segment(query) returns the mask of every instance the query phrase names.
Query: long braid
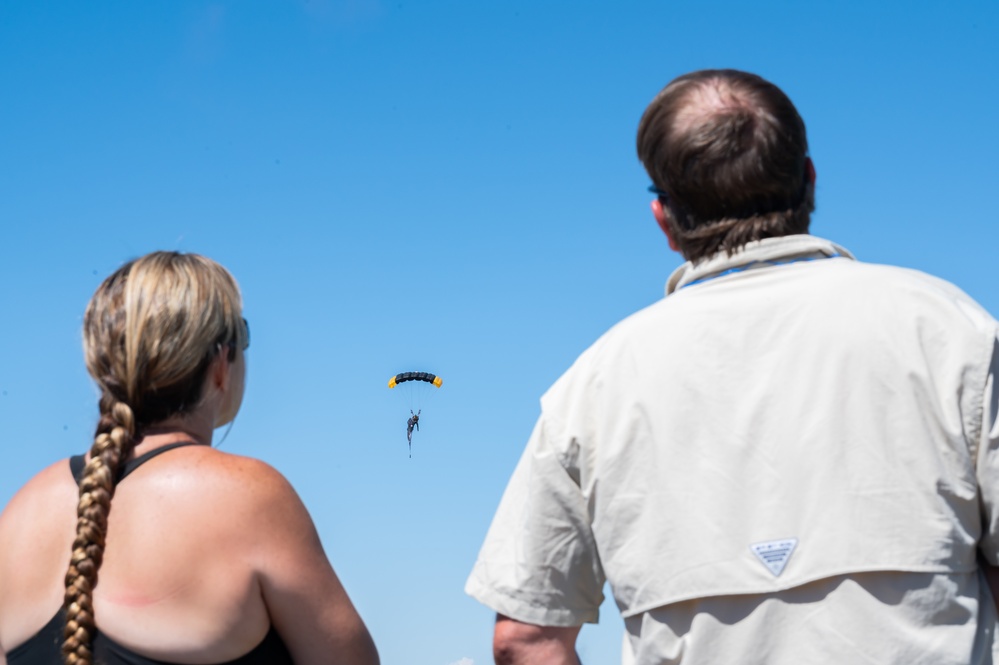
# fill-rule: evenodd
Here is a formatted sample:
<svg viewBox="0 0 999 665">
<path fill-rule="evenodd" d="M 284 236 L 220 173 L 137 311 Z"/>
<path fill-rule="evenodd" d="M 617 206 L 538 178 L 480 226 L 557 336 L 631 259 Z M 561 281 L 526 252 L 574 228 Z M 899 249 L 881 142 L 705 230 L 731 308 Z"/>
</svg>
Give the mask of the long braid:
<svg viewBox="0 0 999 665">
<path fill-rule="evenodd" d="M 80 485 L 77 532 L 66 577 L 65 609 L 66 621 L 62 651 L 64 662 L 68 665 L 93 665 L 92 643 L 95 632 L 93 594 L 103 557 L 110 506 L 122 461 L 128 456 L 135 442 L 135 425 L 133 411 L 128 405 L 105 393 L 100 402 L 101 414 L 94 443 Z"/>
</svg>

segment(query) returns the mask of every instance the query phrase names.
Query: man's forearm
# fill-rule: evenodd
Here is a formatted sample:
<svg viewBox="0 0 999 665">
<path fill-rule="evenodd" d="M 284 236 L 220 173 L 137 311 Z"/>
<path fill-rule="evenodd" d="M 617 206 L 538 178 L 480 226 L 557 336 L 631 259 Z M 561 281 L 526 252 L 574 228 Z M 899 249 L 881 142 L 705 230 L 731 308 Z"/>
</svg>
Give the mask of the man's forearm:
<svg viewBox="0 0 999 665">
<path fill-rule="evenodd" d="M 984 559 L 980 559 L 980 563 L 986 578 L 994 603 L 999 611 L 999 568 L 990 565 L 985 563 Z"/>
<path fill-rule="evenodd" d="M 575 650 L 575 642 L 581 627 L 548 627 L 520 622 L 498 614 L 494 632 L 494 658 L 496 665 L 530 665 L 534 664 L 555 665 L 580 665 Z"/>
</svg>

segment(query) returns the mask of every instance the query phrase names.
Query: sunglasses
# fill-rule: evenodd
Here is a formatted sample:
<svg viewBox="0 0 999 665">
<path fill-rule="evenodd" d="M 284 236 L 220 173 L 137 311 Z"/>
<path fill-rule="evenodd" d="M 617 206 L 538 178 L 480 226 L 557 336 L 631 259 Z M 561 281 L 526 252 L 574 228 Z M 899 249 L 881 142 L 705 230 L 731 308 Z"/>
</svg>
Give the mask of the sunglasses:
<svg viewBox="0 0 999 665">
<path fill-rule="evenodd" d="M 665 191 L 660 189 L 655 185 L 650 185 L 646 190 L 650 192 L 655 194 L 664 204 L 669 201 L 669 194 Z"/>
<path fill-rule="evenodd" d="M 241 348 L 244 352 L 250 347 L 250 331 L 248 322 L 245 318 L 241 318 L 242 326 L 244 335 L 244 339 Z M 234 355 L 236 344 L 236 340 L 232 339 L 226 344 L 230 349 L 231 360 Z"/>
</svg>

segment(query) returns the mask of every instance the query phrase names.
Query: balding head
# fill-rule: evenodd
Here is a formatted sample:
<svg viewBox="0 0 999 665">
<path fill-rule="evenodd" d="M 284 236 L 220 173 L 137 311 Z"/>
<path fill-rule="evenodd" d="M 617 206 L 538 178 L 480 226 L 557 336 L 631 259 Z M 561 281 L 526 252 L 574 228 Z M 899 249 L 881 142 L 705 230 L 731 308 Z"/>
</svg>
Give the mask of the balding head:
<svg viewBox="0 0 999 665">
<path fill-rule="evenodd" d="M 755 75 L 734 70 L 703 70 L 679 77 L 666 86 L 652 102 L 641 119 L 638 134 L 638 155 L 656 186 L 669 194 L 667 205 L 670 226 L 679 247 L 687 259 L 696 260 L 724 249 L 730 253 L 752 240 L 807 232 L 814 200 L 812 183 L 807 171 L 807 143 L 804 124 L 790 100 L 779 88 Z"/>
</svg>

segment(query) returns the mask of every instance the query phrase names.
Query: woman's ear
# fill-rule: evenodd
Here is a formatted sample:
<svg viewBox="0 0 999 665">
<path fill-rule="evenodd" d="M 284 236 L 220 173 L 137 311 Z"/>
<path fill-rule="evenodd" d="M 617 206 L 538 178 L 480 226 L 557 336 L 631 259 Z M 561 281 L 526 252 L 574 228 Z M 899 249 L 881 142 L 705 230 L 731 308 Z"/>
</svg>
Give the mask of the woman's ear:
<svg viewBox="0 0 999 665">
<path fill-rule="evenodd" d="M 210 367 L 210 375 L 213 386 L 224 394 L 228 391 L 231 379 L 230 376 L 230 363 L 227 352 L 228 348 L 222 344 L 218 344 L 216 354 Z"/>
</svg>

